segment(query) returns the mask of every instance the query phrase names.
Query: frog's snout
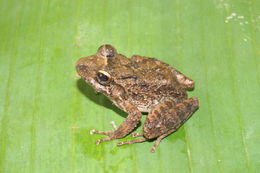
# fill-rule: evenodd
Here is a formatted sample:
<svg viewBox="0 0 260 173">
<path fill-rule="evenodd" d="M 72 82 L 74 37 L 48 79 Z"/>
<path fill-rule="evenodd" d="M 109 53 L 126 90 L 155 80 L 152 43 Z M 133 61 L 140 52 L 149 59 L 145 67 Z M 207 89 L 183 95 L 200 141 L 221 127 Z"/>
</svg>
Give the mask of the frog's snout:
<svg viewBox="0 0 260 173">
<path fill-rule="evenodd" d="M 79 68 L 77 67 L 85 64 L 84 61 L 85 63 L 85 58 L 81 58 L 76 62 L 76 67 Z"/>
<path fill-rule="evenodd" d="M 84 58 L 82 58 L 78 60 L 76 64 L 76 69 L 79 75 L 82 75 L 83 72 L 86 71 L 87 68 L 84 62 Z"/>
<path fill-rule="evenodd" d="M 81 71 L 87 68 L 86 67 L 84 64 L 77 64 L 76 68 L 79 73 Z"/>
<path fill-rule="evenodd" d="M 85 65 L 80 64 L 76 66 L 76 69 L 79 75 L 82 76 L 83 76 L 84 73 L 86 68 Z"/>
</svg>

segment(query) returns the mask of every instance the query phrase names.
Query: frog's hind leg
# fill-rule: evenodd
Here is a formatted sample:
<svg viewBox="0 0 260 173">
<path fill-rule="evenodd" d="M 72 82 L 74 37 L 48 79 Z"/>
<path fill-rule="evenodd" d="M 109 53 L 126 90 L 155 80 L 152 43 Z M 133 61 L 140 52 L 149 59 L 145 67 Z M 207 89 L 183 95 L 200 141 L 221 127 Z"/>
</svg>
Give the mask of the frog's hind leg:
<svg viewBox="0 0 260 173">
<path fill-rule="evenodd" d="M 155 107 L 148 116 L 144 124 L 144 132 L 143 136 L 147 139 L 152 139 L 157 138 L 153 147 L 150 152 L 155 152 L 156 149 L 160 143 L 160 141 L 168 135 L 178 130 L 184 123 L 187 120 L 191 117 L 194 111 L 198 109 L 199 105 L 198 100 L 197 98 L 189 98 L 180 103 L 176 104 L 172 101 L 170 100 L 166 100 L 160 104 Z"/>
</svg>

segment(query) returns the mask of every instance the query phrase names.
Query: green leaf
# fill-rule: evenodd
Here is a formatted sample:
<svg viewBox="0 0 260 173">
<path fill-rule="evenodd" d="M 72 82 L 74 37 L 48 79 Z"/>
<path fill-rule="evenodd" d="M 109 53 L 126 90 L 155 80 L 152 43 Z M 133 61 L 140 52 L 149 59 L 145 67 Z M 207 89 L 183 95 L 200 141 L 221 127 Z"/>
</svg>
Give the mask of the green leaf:
<svg viewBox="0 0 260 173">
<path fill-rule="evenodd" d="M 0 0 L 0 80 L 0 173 L 24 173 L 33 172 L 37 173 L 82 172 L 153 172 L 206 173 L 222 172 L 231 173 L 244 172 L 257 173 L 260 168 L 260 121 L 259 117 L 260 107 L 259 103 L 260 89 L 260 1 L 246 0 L 196 0 L 192 1 L 182 0 L 166 0 L 162 1 L 152 0 L 143 1 L 139 0 L 118 1 L 84 0 L 71 1 L 53 0 L 40 1 L 24 0 Z M 127 115 L 114 106 L 105 96 L 95 94 L 92 88 L 76 77 L 75 63 L 78 59 L 95 53 L 98 47 L 106 42 L 115 46 L 119 52 L 128 56 L 136 54 L 157 58 L 173 66 L 196 81 L 196 89 L 188 95 L 200 98 L 200 108 L 182 128 L 162 141 L 156 153 L 149 153 L 154 142 L 147 142 L 119 147 L 115 145 L 117 141 L 129 140 L 131 136 L 125 139 L 112 141 L 96 146 L 94 142 L 102 136 L 88 134 L 91 129 L 111 130 L 109 122 L 113 120 L 119 125 Z"/>
</svg>

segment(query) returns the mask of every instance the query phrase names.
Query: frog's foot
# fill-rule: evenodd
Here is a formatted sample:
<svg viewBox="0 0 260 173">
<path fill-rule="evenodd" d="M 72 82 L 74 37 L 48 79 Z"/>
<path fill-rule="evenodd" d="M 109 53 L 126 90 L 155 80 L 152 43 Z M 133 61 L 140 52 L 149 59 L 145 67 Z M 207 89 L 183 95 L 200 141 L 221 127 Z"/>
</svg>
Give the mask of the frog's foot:
<svg viewBox="0 0 260 173">
<path fill-rule="evenodd" d="M 98 145 L 102 142 L 108 141 L 116 139 L 116 137 L 114 135 L 114 131 L 98 131 L 94 129 L 90 131 L 91 136 L 93 134 L 98 134 L 105 135 L 109 136 L 106 138 L 100 139 L 96 141 L 96 145 Z"/>
<path fill-rule="evenodd" d="M 113 140 L 115 138 L 110 137 L 106 138 L 100 139 L 96 141 L 96 145 L 98 145 L 102 142 Z"/>
<path fill-rule="evenodd" d="M 149 140 L 145 138 L 141 138 L 139 139 L 128 141 L 118 142 L 117 145 L 120 146 L 127 144 L 138 143 L 143 142 Z"/>
<path fill-rule="evenodd" d="M 90 131 L 90 134 L 93 135 L 94 134 L 98 134 L 110 136 L 113 134 L 113 131 L 99 131 L 94 129 Z M 116 131 L 117 127 L 114 121 L 111 121 L 110 123 L 112 127 L 113 127 Z"/>
<path fill-rule="evenodd" d="M 90 133 L 91 135 L 96 134 L 107 135 L 108 137 L 109 138 L 100 139 L 96 141 L 96 143 L 97 145 L 102 142 L 109 141 L 117 138 L 113 137 L 112 137 L 114 133 L 114 131 L 99 131 L 94 129 L 90 131 Z M 110 123 L 112 127 L 113 127 L 116 131 L 117 127 L 114 121 L 111 121 Z"/>
<path fill-rule="evenodd" d="M 158 137 L 155 142 L 151 150 L 149 151 L 154 152 L 155 152 L 160 143 L 162 139 L 166 137 L 166 136 L 170 134 L 175 130 L 171 130 L 171 131 Z"/>
<path fill-rule="evenodd" d="M 138 137 L 143 136 L 143 133 L 135 133 L 135 132 L 131 134 L 133 138 L 134 137 Z"/>
</svg>

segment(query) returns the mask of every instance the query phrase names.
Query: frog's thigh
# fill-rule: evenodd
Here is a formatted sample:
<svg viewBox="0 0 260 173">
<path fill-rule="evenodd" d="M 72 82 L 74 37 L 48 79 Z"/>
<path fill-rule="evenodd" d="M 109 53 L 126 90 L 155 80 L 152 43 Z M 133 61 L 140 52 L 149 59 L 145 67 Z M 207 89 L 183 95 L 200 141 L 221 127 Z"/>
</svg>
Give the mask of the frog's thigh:
<svg viewBox="0 0 260 173">
<path fill-rule="evenodd" d="M 144 137 L 148 139 L 151 139 L 159 137 L 165 134 L 167 134 L 168 136 L 169 131 L 173 132 L 177 130 L 192 114 L 198 107 L 198 99 L 196 98 L 189 98 L 180 103 L 176 104 L 174 102 L 170 100 L 166 100 L 160 104 L 155 107 L 149 114 L 144 124 Z"/>
</svg>

